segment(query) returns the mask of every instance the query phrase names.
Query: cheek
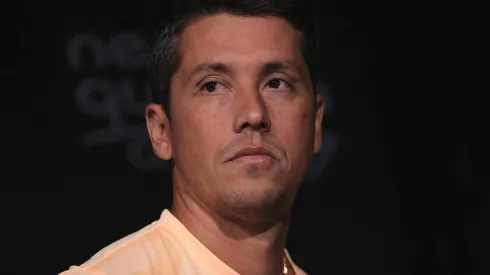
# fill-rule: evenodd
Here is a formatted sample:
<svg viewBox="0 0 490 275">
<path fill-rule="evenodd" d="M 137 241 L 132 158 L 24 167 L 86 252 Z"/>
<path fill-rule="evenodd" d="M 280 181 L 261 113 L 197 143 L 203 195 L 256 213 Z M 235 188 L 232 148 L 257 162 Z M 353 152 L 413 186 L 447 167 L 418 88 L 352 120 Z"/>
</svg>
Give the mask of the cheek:
<svg viewBox="0 0 490 275">
<path fill-rule="evenodd" d="M 227 117 L 219 113 L 216 108 L 210 108 L 205 110 L 202 108 L 188 108 L 179 110 L 179 113 L 175 115 L 172 128 L 172 142 L 174 145 L 174 155 L 175 159 L 179 159 L 186 165 L 198 166 L 211 165 L 216 151 L 220 143 L 223 139 L 222 135 L 225 124 L 223 119 Z"/>
<path fill-rule="evenodd" d="M 306 108 L 291 108 L 283 108 L 277 112 L 274 118 L 273 124 L 276 123 L 275 131 L 275 135 L 281 142 L 285 150 L 287 150 L 288 154 L 292 161 L 306 157 L 312 154 L 313 149 L 314 131 L 314 113 L 310 110 Z"/>
</svg>

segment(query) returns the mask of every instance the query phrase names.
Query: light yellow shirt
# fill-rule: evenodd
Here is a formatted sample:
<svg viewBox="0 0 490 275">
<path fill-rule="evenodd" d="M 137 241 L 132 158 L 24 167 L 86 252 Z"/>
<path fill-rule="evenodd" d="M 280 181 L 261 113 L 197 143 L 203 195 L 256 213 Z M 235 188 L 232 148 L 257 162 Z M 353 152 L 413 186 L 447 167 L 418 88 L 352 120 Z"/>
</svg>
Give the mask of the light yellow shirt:
<svg viewBox="0 0 490 275">
<path fill-rule="evenodd" d="M 238 273 L 224 263 L 193 236 L 178 219 L 171 214 L 169 210 L 164 210 L 159 220 L 132 234 L 104 248 L 80 266 L 73 266 L 68 270 L 58 275 L 238 275 Z M 286 250 L 287 257 L 297 275 L 306 275 L 306 273 L 293 263 Z"/>
</svg>

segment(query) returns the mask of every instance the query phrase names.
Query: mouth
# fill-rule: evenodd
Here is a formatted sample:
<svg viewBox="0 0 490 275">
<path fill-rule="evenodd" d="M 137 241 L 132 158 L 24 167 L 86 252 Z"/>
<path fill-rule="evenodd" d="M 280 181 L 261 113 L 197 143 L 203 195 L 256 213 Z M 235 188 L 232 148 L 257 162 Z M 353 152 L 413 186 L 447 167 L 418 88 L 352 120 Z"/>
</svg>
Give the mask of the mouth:
<svg viewBox="0 0 490 275">
<path fill-rule="evenodd" d="M 276 159 L 270 150 L 260 146 L 256 147 L 248 147 L 244 148 L 233 155 L 228 161 L 230 162 L 251 163 L 267 165 L 267 166 L 271 164 L 272 160 Z"/>
</svg>

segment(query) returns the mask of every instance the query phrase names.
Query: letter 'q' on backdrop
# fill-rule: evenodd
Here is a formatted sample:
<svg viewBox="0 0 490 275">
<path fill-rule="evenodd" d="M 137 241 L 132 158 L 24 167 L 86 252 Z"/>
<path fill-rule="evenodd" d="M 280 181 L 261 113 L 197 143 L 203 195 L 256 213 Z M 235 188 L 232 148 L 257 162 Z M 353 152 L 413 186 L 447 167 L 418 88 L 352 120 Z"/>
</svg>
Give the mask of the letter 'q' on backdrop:
<svg viewBox="0 0 490 275">
<path fill-rule="evenodd" d="M 78 112 L 83 116 L 105 122 L 104 126 L 96 125 L 92 126 L 79 137 L 81 147 L 101 150 L 106 146 L 118 144 L 123 145 L 126 151 L 127 159 L 133 167 L 143 173 L 158 170 L 170 170 L 169 162 L 163 161 L 157 158 L 152 151 L 144 120 L 144 107 L 150 100 L 150 91 L 149 86 L 146 82 L 146 69 L 147 51 L 145 45 L 146 41 L 142 35 L 134 31 L 122 31 L 109 36 L 101 36 L 94 33 L 78 33 L 69 40 L 66 46 L 66 51 L 68 66 L 72 74 L 82 78 L 73 88 L 74 101 Z M 317 181 L 333 156 L 338 146 L 338 134 L 333 131 L 323 128 L 323 147 L 321 151 L 314 159 L 306 181 L 311 184 Z M 334 103 L 332 94 L 327 84 L 323 82 L 317 83 L 318 90 L 325 94 L 327 105 L 325 109 L 331 117 Z M 82 68 L 90 63 L 93 68 L 89 74 Z M 110 70 L 117 73 L 106 73 Z"/>
</svg>

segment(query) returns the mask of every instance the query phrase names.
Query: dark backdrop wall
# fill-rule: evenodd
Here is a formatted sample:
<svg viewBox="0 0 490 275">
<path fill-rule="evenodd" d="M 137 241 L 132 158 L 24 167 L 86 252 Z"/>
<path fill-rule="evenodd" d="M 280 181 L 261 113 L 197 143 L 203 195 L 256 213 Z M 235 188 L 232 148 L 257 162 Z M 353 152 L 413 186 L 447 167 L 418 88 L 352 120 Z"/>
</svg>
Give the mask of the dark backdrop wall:
<svg viewBox="0 0 490 275">
<path fill-rule="evenodd" d="M 321 22 L 325 82 L 323 86 L 328 102 L 324 128 L 325 144 L 298 196 L 288 245 L 296 262 L 311 274 L 488 274 L 488 236 L 485 231 L 488 212 L 486 205 L 488 194 L 483 176 L 479 135 L 471 123 L 473 101 L 463 93 L 449 94 L 449 86 L 460 83 L 449 77 L 447 11 L 444 6 L 394 3 L 387 1 L 338 1 L 317 9 Z M 56 274 L 74 264 L 80 264 L 104 246 L 137 230 L 159 217 L 161 211 L 171 204 L 171 185 L 168 164 L 158 160 L 152 153 L 145 130 L 143 110 L 150 97 L 145 77 L 145 45 L 152 18 L 158 13 L 165 13 L 165 6 L 155 1 L 146 0 L 133 3 L 110 1 L 85 1 L 51 4 L 30 2 L 24 5 L 24 27 L 19 31 L 20 45 L 17 57 L 18 75 L 31 75 L 21 82 L 31 101 L 30 123 L 37 134 L 31 150 L 30 167 L 25 170 L 35 178 L 15 190 L 27 202 L 28 210 L 18 209 L 8 211 L 10 230 L 27 236 L 30 256 L 10 263 L 34 270 L 44 269 L 42 274 Z M 26 249 L 18 243 L 11 246 L 16 256 Z"/>
</svg>

